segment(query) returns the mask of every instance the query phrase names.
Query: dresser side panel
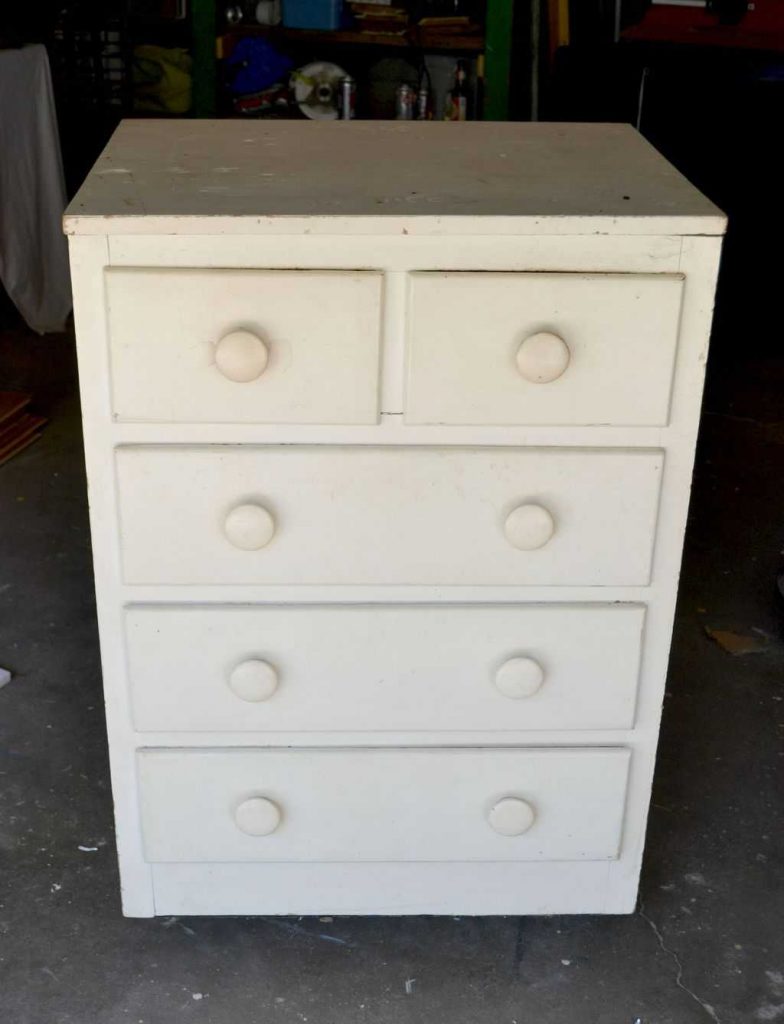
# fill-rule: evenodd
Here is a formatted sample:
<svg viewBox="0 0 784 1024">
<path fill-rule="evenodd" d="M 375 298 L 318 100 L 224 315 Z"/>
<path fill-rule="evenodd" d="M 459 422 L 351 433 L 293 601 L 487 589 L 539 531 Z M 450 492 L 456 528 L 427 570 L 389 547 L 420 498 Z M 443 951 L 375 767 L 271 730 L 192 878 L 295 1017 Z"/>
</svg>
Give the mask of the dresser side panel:
<svg viewBox="0 0 784 1024">
<path fill-rule="evenodd" d="M 123 910 L 125 916 L 146 917 L 155 914 L 151 872 L 142 852 L 132 726 L 125 675 L 117 527 L 117 506 L 110 408 L 108 350 L 106 332 L 104 269 L 108 262 L 107 238 L 99 236 L 69 238 L 89 508 L 104 694 Z"/>
</svg>

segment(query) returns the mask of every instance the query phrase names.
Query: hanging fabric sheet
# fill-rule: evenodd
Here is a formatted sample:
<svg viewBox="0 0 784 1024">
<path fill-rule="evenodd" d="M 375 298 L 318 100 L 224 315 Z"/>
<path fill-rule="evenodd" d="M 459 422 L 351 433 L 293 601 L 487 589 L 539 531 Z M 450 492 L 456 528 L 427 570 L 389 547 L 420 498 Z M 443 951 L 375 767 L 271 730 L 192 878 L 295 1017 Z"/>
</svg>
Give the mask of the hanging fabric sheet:
<svg viewBox="0 0 784 1024">
<path fill-rule="evenodd" d="M 71 296 L 67 246 L 61 225 L 66 196 L 53 93 L 47 53 L 43 45 L 32 45 L 17 49 L 0 50 L 0 280 L 9 296 L 29 326 L 39 333 L 62 330 L 71 308 Z"/>
</svg>

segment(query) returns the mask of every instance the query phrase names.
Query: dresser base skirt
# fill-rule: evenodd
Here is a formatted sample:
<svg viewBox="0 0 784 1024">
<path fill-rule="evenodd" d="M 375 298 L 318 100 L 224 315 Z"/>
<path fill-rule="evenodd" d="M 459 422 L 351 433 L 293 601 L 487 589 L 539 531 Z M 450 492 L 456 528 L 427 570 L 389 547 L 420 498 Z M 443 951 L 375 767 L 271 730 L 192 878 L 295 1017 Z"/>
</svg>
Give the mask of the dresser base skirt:
<svg viewBox="0 0 784 1024">
<path fill-rule="evenodd" d="M 308 864 L 286 863 L 154 864 L 152 870 L 155 915 L 197 916 L 214 915 L 386 915 L 454 915 L 626 914 L 635 911 L 638 865 L 623 860 L 610 862 L 506 863 L 398 863 Z"/>
</svg>

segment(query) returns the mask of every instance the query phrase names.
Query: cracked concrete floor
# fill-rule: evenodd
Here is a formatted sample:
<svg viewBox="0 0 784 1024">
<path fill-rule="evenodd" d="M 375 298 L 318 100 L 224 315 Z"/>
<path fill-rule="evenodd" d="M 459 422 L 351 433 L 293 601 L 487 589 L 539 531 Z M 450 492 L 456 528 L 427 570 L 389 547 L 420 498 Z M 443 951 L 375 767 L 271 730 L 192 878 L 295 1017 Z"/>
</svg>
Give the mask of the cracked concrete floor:
<svg viewBox="0 0 784 1024">
<path fill-rule="evenodd" d="M 405 1022 L 576 1024 L 740 1024 L 784 1020 L 784 932 L 782 928 L 782 740 L 784 717 L 784 661 L 773 584 L 784 536 L 784 431 L 780 407 L 784 376 L 780 364 L 729 367 L 712 385 L 701 441 L 642 886 L 642 910 L 633 916 L 604 918 L 188 919 L 124 920 L 119 913 L 77 404 L 74 393 L 55 395 L 44 439 L 0 470 L 0 663 L 14 669 L 14 679 L 0 694 L 0 1019 L 11 1024 L 165 1024 L 178 1020 L 207 1024 Z M 734 658 L 706 636 L 705 626 L 770 638 L 762 653 Z"/>
</svg>

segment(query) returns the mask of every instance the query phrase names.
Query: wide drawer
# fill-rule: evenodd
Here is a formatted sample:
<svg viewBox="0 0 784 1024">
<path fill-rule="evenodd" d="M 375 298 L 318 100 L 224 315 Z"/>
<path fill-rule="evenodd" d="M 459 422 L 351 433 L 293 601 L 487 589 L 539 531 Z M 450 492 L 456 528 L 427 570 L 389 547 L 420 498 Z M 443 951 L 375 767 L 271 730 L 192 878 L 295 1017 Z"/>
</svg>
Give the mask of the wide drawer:
<svg viewBox="0 0 784 1024">
<path fill-rule="evenodd" d="M 142 823 L 146 858 L 153 862 L 246 861 L 479 861 L 608 860 L 618 857 L 630 753 L 625 749 L 476 749 L 396 750 L 197 751 L 145 750 L 138 755 Z"/>
<path fill-rule="evenodd" d="M 350 271 L 275 271 L 220 269 L 109 268 L 106 277 L 113 413 L 118 420 L 165 422 L 369 424 L 377 421 L 382 274 Z"/>
<path fill-rule="evenodd" d="M 137 584 L 468 584 L 645 585 L 649 579 L 663 455 L 659 450 L 461 449 L 284 446 L 192 448 L 138 446 L 118 449 L 117 459 L 124 579 Z"/>
<path fill-rule="evenodd" d="M 134 725 L 141 731 L 387 731 L 623 729 L 633 726 L 644 612 L 643 606 L 341 606 L 203 607 L 130 606 L 124 614 Z"/>
<path fill-rule="evenodd" d="M 405 419 L 412 424 L 658 425 L 667 423 L 683 283 L 680 275 L 424 272 L 410 276 L 408 376 Z"/>
</svg>

